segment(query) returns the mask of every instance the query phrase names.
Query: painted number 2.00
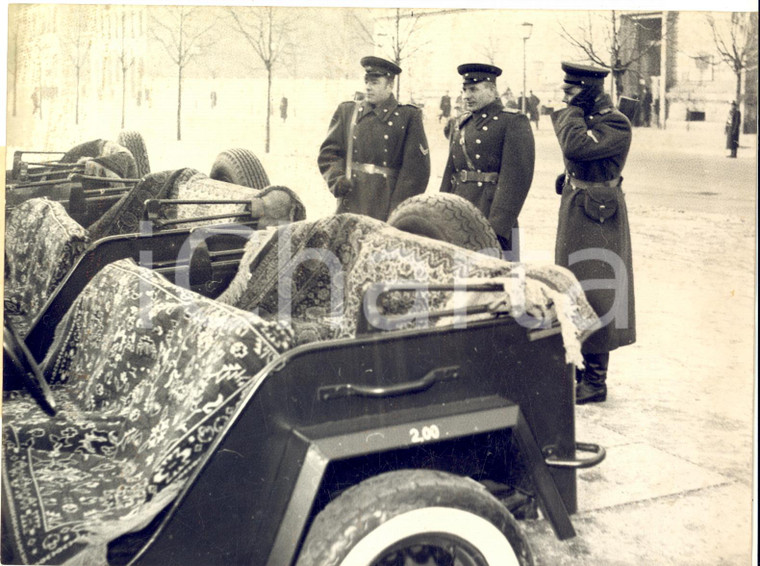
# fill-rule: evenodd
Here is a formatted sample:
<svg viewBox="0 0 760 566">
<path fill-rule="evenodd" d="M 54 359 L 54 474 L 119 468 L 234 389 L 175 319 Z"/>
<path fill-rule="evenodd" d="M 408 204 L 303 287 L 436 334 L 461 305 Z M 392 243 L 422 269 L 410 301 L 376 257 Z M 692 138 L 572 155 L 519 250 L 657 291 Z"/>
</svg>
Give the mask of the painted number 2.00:
<svg viewBox="0 0 760 566">
<path fill-rule="evenodd" d="M 412 443 L 421 443 L 432 440 L 438 439 L 440 436 L 440 431 L 437 425 L 433 424 L 428 426 L 424 426 L 420 429 L 415 428 L 411 428 L 409 432 Z"/>
</svg>

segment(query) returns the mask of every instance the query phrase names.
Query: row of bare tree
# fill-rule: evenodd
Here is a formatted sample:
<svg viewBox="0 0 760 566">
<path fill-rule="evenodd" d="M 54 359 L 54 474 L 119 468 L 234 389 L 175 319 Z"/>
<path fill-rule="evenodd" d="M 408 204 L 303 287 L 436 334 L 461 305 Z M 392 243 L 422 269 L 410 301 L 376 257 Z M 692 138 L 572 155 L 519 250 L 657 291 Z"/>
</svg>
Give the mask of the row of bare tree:
<svg viewBox="0 0 760 566">
<path fill-rule="evenodd" d="M 267 107 L 265 151 L 269 152 L 273 73 L 297 40 L 297 22 L 292 11 L 268 7 L 229 7 L 210 18 L 208 9 L 196 6 L 164 6 L 159 11 L 151 9 L 147 35 L 162 46 L 176 71 L 177 85 L 176 137 L 182 139 L 182 100 L 183 80 L 188 65 L 209 51 L 218 40 L 222 29 L 231 29 L 243 39 L 253 59 L 263 66 L 267 79 Z M 623 76 L 652 51 L 660 48 L 660 42 L 654 41 L 634 49 L 629 35 L 638 31 L 635 26 L 644 25 L 633 20 L 634 26 L 622 26 L 623 19 L 617 11 L 590 14 L 587 23 L 571 31 L 560 23 L 561 35 L 586 60 L 611 70 L 616 95 L 624 93 Z M 365 45 L 373 46 L 386 57 L 401 65 L 427 44 L 429 34 L 419 33 L 424 25 L 423 18 L 461 10 L 418 11 L 396 8 L 386 12 L 382 26 L 371 26 L 370 19 L 358 17 L 354 10 L 346 22 Z M 705 15 L 719 59 L 714 64 L 724 62 L 736 75 L 736 101 L 742 100 L 742 76 L 748 69 L 757 68 L 757 13 L 733 13 L 729 19 Z M 80 88 L 81 77 L 93 46 L 93 35 L 87 32 L 86 6 L 79 6 L 73 21 L 61 42 L 73 70 L 76 91 L 75 122 L 79 124 Z M 127 42 L 127 22 L 123 13 L 120 19 L 120 49 L 117 57 L 122 84 L 121 121 L 125 127 L 125 117 L 127 74 L 136 62 Z M 14 116 L 16 112 L 16 92 L 19 68 L 19 36 L 9 21 L 10 37 L 8 71 Z M 493 58 L 493 41 L 489 39 L 483 47 L 484 56 Z M 661 41 L 672 31 L 664 29 Z M 40 70 L 39 89 L 42 93 L 42 74 Z M 398 95 L 401 83 L 399 79 L 396 86 Z"/>
</svg>

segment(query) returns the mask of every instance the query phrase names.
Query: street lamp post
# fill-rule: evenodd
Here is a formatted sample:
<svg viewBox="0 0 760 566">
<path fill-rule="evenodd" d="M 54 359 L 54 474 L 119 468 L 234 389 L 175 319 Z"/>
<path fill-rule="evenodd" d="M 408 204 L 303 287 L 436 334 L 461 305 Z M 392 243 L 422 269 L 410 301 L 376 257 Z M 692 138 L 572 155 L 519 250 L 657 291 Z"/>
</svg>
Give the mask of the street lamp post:
<svg viewBox="0 0 760 566">
<path fill-rule="evenodd" d="M 527 41 L 531 36 L 533 24 L 525 21 L 521 26 L 522 30 L 523 48 L 523 84 L 522 97 L 521 110 L 524 115 L 526 112 L 527 85 L 526 72 L 526 47 Z"/>
</svg>

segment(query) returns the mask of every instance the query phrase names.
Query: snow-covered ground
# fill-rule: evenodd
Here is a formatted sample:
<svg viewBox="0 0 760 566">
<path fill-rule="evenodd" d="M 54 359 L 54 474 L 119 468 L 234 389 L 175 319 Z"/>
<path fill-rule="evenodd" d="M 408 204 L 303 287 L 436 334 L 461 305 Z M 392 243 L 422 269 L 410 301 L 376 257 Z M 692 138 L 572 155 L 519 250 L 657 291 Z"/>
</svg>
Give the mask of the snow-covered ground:
<svg viewBox="0 0 760 566">
<path fill-rule="evenodd" d="M 545 520 L 528 524 L 540 564 L 750 564 L 753 471 L 755 286 L 756 277 L 757 137 L 743 135 L 738 160 L 725 159 L 723 127 L 713 124 L 692 125 L 688 130 L 682 123 L 667 130 L 637 129 L 624 177 L 633 237 L 638 343 L 611 354 L 608 403 L 577 408 L 578 439 L 606 445 L 609 458 L 599 467 L 579 473 L 579 513 L 574 520 L 580 536 L 569 543 L 556 541 Z M 333 110 L 341 98 L 300 109 L 285 122 L 273 115 L 271 153 L 263 153 L 263 117 L 219 110 L 186 111 L 183 142 L 176 142 L 173 114 L 126 123 L 128 129 L 139 129 L 145 138 L 153 171 L 189 166 L 208 173 L 218 152 L 233 147 L 248 147 L 261 158 L 272 183 L 289 186 L 301 196 L 311 219 L 331 213 L 335 205 L 316 168 L 316 156 Z M 548 117 L 543 117 L 536 135 L 537 161 L 533 186 L 520 218 L 524 260 L 551 262 L 559 199 L 554 192 L 554 178 L 562 169 L 561 157 Z M 75 129 L 52 120 L 44 122 L 28 117 L 8 117 L 9 162 L 14 149 L 63 149 L 94 137 L 116 138 L 118 119 Z M 446 156 L 446 143 L 433 111 L 425 117 L 433 167 L 428 191 L 437 191 Z"/>
</svg>

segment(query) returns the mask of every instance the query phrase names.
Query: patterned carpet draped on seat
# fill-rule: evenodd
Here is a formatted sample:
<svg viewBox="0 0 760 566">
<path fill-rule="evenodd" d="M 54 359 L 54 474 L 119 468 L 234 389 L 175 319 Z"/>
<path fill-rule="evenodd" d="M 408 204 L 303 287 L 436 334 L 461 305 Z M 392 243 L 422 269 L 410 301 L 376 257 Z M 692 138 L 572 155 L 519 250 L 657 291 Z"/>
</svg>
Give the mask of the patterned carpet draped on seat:
<svg viewBox="0 0 760 566">
<path fill-rule="evenodd" d="M 56 338 L 42 366 L 61 411 L 54 419 L 45 415 L 24 391 L 6 394 L 3 404 L 3 447 L 2 478 L 5 527 L 12 532 L 17 554 L 24 562 L 43 564 L 106 564 L 107 542 L 144 526 L 179 493 L 185 481 L 232 416 L 242 397 L 261 379 L 264 366 L 292 345 L 292 331 L 284 324 L 264 320 L 170 284 L 160 276 L 125 259 L 104 267 L 80 294 L 56 330 Z"/>
<path fill-rule="evenodd" d="M 34 318 L 39 312 L 47 299 L 88 245 L 90 240 L 88 232 L 68 215 L 62 204 L 41 198 L 27 200 L 7 213 L 5 239 L 6 268 L 4 296 L 5 315 L 21 335 L 25 334 Z"/>
<path fill-rule="evenodd" d="M 342 214 L 314 221 L 306 221 L 255 233 L 248 243 L 238 273 L 228 288 L 217 300 L 259 314 L 265 318 L 292 320 L 299 343 L 327 339 L 354 337 L 367 290 L 379 283 L 410 281 L 422 283 L 461 283 L 465 280 L 505 282 L 508 293 L 457 293 L 434 291 L 419 293 L 391 293 L 377 304 L 380 324 L 389 323 L 388 315 L 412 312 L 420 316 L 406 326 L 425 326 L 427 312 L 476 304 L 502 303 L 516 316 L 522 314 L 531 317 L 532 324 L 547 325 L 557 318 L 561 325 L 568 363 L 582 364 L 579 344 L 597 327 L 598 319 L 585 298 L 578 282 L 568 270 L 552 265 L 517 264 L 489 257 L 442 242 L 402 232 L 384 223 L 365 216 Z M 437 324 L 450 324 L 450 318 Z"/>
</svg>

